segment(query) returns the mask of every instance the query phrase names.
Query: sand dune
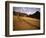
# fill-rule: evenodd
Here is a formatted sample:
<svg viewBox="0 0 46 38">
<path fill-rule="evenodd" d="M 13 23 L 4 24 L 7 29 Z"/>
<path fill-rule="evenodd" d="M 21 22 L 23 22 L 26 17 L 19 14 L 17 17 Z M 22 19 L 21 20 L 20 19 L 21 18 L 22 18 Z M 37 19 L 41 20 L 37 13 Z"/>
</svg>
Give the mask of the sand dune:
<svg viewBox="0 0 46 38">
<path fill-rule="evenodd" d="M 12 30 L 30 30 L 39 29 L 40 27 L 40 20 L 28 17 L 17 16 L 13 16 L 13 27 L 14 29 Z"/>
</svg>

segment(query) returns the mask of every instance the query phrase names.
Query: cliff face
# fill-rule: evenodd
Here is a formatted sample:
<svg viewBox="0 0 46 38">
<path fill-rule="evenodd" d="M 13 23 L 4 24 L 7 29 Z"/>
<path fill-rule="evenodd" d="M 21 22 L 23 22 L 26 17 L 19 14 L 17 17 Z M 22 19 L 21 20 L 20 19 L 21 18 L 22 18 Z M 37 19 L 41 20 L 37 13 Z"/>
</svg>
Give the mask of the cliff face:
<svg viewBox="0 0 46 38">
<path fill-rule="evenodd" d="M 17 12 L 13 11 L 13 15 L 22 16 L 30 17 L 38 19 L 40 19 L 40 13 L 41 12 L 37 11 L 35 13 L 31 15 L 32 14 L 28 15 L 24 13 Z"/>
</svg>

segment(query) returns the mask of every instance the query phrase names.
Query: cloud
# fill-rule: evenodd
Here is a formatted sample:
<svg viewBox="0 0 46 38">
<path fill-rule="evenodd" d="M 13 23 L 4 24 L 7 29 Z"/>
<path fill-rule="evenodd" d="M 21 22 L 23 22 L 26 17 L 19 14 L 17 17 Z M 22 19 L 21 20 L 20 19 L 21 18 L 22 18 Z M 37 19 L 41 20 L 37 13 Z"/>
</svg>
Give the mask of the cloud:
<svg viewBox="0 0 46 38">
<path fill-rule="evenodd" d="M 19 12 L 22 13 L 26 13 L 28 15 L 33 14 L 37 11 L 41 12 L 40 11 L 40 8 L 36 8 L 24 7 L 13 7 L 13 11 Z"/>
</svg>

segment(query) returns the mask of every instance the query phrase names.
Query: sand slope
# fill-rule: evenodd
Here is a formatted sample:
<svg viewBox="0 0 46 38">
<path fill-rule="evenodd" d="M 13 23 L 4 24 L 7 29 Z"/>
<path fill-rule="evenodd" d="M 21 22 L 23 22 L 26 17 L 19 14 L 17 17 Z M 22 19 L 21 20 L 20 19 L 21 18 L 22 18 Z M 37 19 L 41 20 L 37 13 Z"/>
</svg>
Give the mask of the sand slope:
<svg viewBox="0 0 46 38">
<path fill-rule="evenodd" d="M 33 29 L 39 29 L 40 27 L 40 23 L 39 25 L 40 21 L 40 20 L 28 17 L 17 16 L 13 16 L 13 26 L 14 30 L 31 30 L 29 29 L 33 30 L 31 29 L 35 30 Z"/>
</svg>

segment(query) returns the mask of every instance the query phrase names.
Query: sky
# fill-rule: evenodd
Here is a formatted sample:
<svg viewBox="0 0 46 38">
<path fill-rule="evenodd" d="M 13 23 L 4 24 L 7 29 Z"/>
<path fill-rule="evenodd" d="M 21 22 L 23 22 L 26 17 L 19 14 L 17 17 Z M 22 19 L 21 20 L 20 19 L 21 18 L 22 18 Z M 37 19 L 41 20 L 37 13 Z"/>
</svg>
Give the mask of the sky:
<svg viewBox="0 0 46 38">
<path fill-rule="evenodd" d="M 13 7 L 13 11 L 19 12 L 22 13 L 26 13 L 28 15 L 33 14 L 37 11 L 41 12 L 40 11 L 40 8 L 36 8 L 24 7 Z"/>
</svg>

